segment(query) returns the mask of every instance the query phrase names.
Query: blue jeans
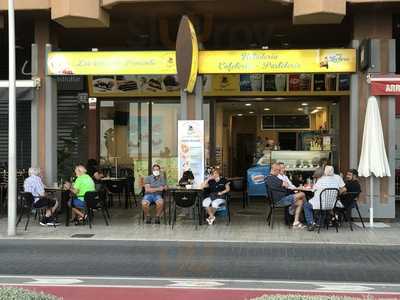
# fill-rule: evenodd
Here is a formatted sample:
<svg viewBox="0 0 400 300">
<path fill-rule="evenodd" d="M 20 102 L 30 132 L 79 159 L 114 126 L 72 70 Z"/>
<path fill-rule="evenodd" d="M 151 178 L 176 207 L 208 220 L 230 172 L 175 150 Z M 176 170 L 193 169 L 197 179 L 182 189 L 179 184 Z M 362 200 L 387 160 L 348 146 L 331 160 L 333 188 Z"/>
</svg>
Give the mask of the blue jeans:
<svg viewBox="0 0 400 300">
<path fill-rule="evenodd" d="M 293 194 L 289 194 L 291 195 L 288 195 L 280 199 L 276 204 L 280 206 L 289 206 L 295 203 L 295 195 Z"/>
<path fill-rule="evenodd" d="M 303 204 L 303 208 L 306 221 L 307 224 L 310 225 L 314 223 L 313 213 L 313 209 L 312 205 L 308 202 L 306 202 Z"/>
</svg>

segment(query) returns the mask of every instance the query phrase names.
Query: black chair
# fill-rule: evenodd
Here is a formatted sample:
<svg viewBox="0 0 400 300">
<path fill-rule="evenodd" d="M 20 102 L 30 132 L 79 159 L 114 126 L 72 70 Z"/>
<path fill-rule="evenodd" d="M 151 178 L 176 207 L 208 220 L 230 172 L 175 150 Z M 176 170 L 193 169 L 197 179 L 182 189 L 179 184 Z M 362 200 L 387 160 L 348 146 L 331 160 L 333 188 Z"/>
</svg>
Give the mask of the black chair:
<svg viewBox="0 0 400 300">
<path fill-rule="evenodd" d="M 107 226 L 109 226 L 109 222 L 108 218 L 109 214 L 107 208 L 106 201 L 105 203 L 105 198 L 101 197 L 100 196 L 98 192 L 86 192 L 84 197 L 86 206 L 86 212 L 90 229 L 92 228 L 92 224 L 94 216 L 94 210 L 101 210 L 104 219 Z"/>
<path fill-rule="evenodd" d="M 230 179 L 230 184 L 231 192 L 235 193 L 242 193 L 242 203 L 244 209 L 247 205 L 248 207 L 248 200 L 246 187 L 246 183 L 245 178 L 241 177 L 239 178 L 234 178 Z"/>
<path fill-rule="evenodd" d="M 163 214 L 162 216 L 164 221 L 164 225 L 168 224 L 167 223 L 166 207 L 167 203 L 166 194 L 164 190 L 162 193 L 162 198 L 164 201 L 163 210 Z M 141 223 L 144 224 L 145 217 L 142 204 L 141 206 L 140 204 L 141 210 L 141 215 L 139 219 L 139 226 Z M 145 193 L 145 189 L 146 188 L 142 187 L 141 192 L 138 196 L 142 199 L 144 197 Z M 151 203 L 149 207 L 157 205 L 155 203 Z"/>
<path fill-rule="evenodd" d="M 17 227 L 21 221 L 24 214 L 27 218 L 27 220 L 25 226 L 25 231 L 27 231 L 28 226 L 32 212 L 33 211 L 35 211 L 35 214 L 39 214 L 39 220 L 45 215 L 44 211 L 48 208 L 47 206 L 39 207 L 34 207 L 34 198 L 32 194 L 28 192 L 22 192 L 24 193 L 20 193 L 21 207 L 20 215 L 16 224 Z M 56 225 L 53 226 L 56 227 Z"/>
<path fill-rule="evenodd" d="M 318 233 L 320 233 L 320 229 L 324 224 L 328 230 L 329 228 L 329 224 L 331 220 L 334 224 L 338 233 L 338 220 L 336 220 L 335 208 L 339 199 L 339 190 L 335 188 L 327 188 L 322 190 L 319 197 L 320 198 L 319 221 Z"/>
<path fill-rule="evenodd" d="M 106 183 L 107 188 L 109 192 L 108 197 L 109 195 L 109 206 L 112 207 L 113 205 L 114 199 L 114 195 L 118 195 L 119 206 L 122 207 L 121 196 L 124 190 L 124 182 L 121 180 L 107 180 Z"/>
<path fill-rule="evenodd" d="M 342 214 L 344 221 L 350 222 L 349 223 L 349 225 L 352 232 L 353 230 L 352 221 L 353 223 L 352 214 L 352 209 L 356 209 L 357 212 L 363 227 L 365 230 L 365 225 L 358 207 L 357 201 L 360 194 L 360 192 L 346 192 L 339 197 L 341 201 L 344 206 L 345 207 L 341 209 L 337 207 L 337 211 L 341 214 Z"/>
<path fill-rule="evenodd" d="M 230 209 L 231 195 L 230 193 L 227 193 L 223 195 L 223 197 L 226 203 L 220 207 L 216 210 L 215 216 L 226 216 L 227 220 L 226 226 L 227 225 L 229 225 L 231 221 L 231 213 Z"/>
<path fill-rule="evenodd" d="M 288 210 L 289 206 L 288 205 L 282 206 L 284 205 L 279 205 L 278 203 L 280 199 L 279 199 L 275 196 L 277 192 L 281 193 L 282 192 L 271 188 L 266 183 L 267 196 L 267 200 L 269 204 L 269 212 L 268 212 L 266 220 L 269 227 L 270 225 L 271 229 L 273 229 L 274 221 L 274 214 L 275 210 L 280 209 L 284 210 L 285 215 L 286 214 Z M 288 225 L 289 225 L 290 228 L 290 222 Z"/>
<path fill-rule="evenodd" d="M 176 222 L 177 214 L 177 207 L 184 208 L 192 208 L 193 214 L 193 220 L 197 231 L 198 223 L 196 220 L 196 215 L 199 219 L 200 217 L 200 213 L 198 203 L 198 194 L 195 192 L 191 191 L 179 190 L 175 190 L 177 191 L 172 191 L 173 206 L 172 219 L 172 229 L 173 229 Z"/>
</svg>

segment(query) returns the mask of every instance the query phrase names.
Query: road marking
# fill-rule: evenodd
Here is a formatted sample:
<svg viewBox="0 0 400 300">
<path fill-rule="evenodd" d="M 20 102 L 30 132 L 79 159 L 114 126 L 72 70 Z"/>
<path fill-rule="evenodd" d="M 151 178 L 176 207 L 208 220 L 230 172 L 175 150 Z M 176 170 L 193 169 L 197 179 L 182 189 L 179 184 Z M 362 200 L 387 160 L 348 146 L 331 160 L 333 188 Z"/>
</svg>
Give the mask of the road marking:
<svg viewBox="0 0 400 300">
<path fill-rule="evenodd" d="M 354 292 L 365 292 L 374 290 L 374 288 L 360 285 L 344 284 L 324 284 L 319 286 L 322 286 L 318 288 L 315 290 L 326 291 L 340 291 L 349 292 L 347 291 Z"/>
<path fill-rule="evenodd" d="M 72 285 L 82 283 L 83 281 L 78 279 L 70 278 L 56 278 L 50 277 L 52 278 L 33 278 L 34 281 L 29 281 L 24 283 L 29 284 L 50 285 Z"/>
<path fill-rule="evenodd" d="M 197 287 L 204 288 L 219 287 L 224 286 L 224 283 L 215 281 L 211 281 L 193 280 L 182 280 L 178 281 L 173 281 L 173 283 L 168 285 L 168 286 L 173 287 Z"/>
</svg>

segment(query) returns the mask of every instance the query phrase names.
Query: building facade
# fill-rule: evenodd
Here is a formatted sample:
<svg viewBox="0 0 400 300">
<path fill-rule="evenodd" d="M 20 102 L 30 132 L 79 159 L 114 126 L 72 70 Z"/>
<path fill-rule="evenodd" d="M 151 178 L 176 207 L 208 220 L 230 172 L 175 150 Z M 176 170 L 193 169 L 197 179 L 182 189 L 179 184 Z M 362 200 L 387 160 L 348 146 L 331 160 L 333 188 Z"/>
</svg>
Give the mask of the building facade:
<svg viewBox="0 0 400 300">
<path fill-rule="evenodd" d="M 296 169 L 314 165 L 326 154 L 340 173 L 350 168 L 357 168 L 360 154 L 366 105 L 370 92 L 367 74 L 396 74 L 396 45 L 399 23 L 400 1 L 336 0 L 248 0 L 245 5 L 239 0 L 142 1 L 118 0 L 16 0 L 17 60 L 18 80 L 35 80 L 34 87 L 22 87 L 18 89 L 19 168 L 37 165 L 44 169 L 48 184 L 69 177 L 73 164 L 93 158 L 106 165 L 118 164 L 134 168 L 137 179 L 147 174 L 153 162 L 158 162 L 166 169 L 171 185 L 177 181 L 177 133 L 178 119 L 199 119 L 205 121 L 206 160 L 209 165 L 219 165 L 228 176 L 244 176 L 249 168 L 263 156 L 266 144 L 273 147 L 268 160 L 286 160 Z M 73 76 L 67 72 L 62 76 L 52 76 L 48 71 L 49 53 L 79 52 L 87 55 L 111 51 L 175 51 L 179 21 L 184 14 L 189 16 L 196 30 L 200 49 L 204 51 L 266 51 L 284 57 L 290 65 L 300 65 L 313 50 L 320 54 L 327 49 L 334 49 L 339 58 L 343 50 L 355 49 L 353 59 L 359 61 L 358 47 L 367 40 L 370 44 L 369 62 L 365 69 L 358 66 L 349 71 L 314 71 L 306 69 L 293 72 L 287 71 L 246 73 L 233 72 L 228 65 L 224 71 L 199 75 L 194 92 L 188 94 L 179 85 L 176 74 L 114 74 L 110 65 L 110 73 Z M 394 97 L 379 97 L 385 140 L 392 173 L 395 174 L 396 156 L 396 114 Z M 395 176 L 375 181 L 376 218 L 395 218 Z M 3 54 L 0 64 L 0 80 L 7 80 L 7 0 L 0 0 L 0 49 Z M 7 91 L 0 91 L 0 122 L 6 125 Z M 7 133 L 5 125 L 0 130 L 1 145 L 6 145 Z M 0 146 L 0 160 L 6 161 L 6 146 Z M 299 50 L 299 56 L 290 57 L 285 50 Z M 362 206 L 364 215 L 368 215 L 368 204 Z M 368 182 L 364 181 L 362 190 L 369 191 Z M 367 203 L 368 193 L 363 193 L 362 201 Z"/>
</svg>

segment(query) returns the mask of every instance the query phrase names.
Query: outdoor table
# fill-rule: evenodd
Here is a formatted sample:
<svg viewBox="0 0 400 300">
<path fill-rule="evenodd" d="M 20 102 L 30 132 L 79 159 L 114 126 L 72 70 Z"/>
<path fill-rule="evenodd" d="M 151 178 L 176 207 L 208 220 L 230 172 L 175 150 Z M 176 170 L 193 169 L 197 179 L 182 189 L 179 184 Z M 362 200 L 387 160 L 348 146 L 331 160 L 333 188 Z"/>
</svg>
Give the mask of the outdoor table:
<svg viewBox="0 0 400 300">
<path fill-rule="evenodd" d="M 199 213 L 199 225 L 202 225 L 202 220 L 201 205 L 200 196 L 202 192 L 203 194 L 203 189 L 199 188 L 190 188 L 190 189 L 183 187 L 177 186 L 179 187 L 168 188 L 167 192 L 170 196 L 171 201 L 168 201 L 169 207 L 168 206 L 169 220 L 169 226 L 171 223 L 171 217 L 172 201 L 175 201 L 174 200 L 174 193 L 177 191 L 183 191 L 191 193 L 195 193 L 198 201 L 197 202 L 198 209 Z"/>
<path fill-rule="evenodd" d="M 105 177 L 101 179 L 106 185 L 119 182 L 122 185 L 125 196 L 125 208 L 128 209 L 129 195 L 129 193 L 128 178 L 124 177 L 117 177 L 119 178 L 113 177 Z"/>
</svg>

